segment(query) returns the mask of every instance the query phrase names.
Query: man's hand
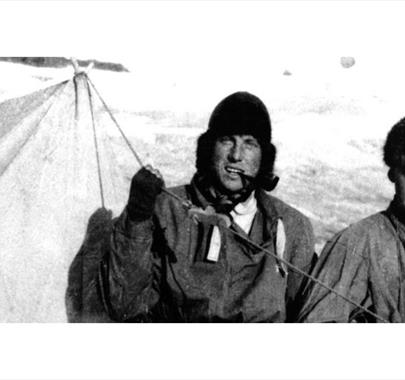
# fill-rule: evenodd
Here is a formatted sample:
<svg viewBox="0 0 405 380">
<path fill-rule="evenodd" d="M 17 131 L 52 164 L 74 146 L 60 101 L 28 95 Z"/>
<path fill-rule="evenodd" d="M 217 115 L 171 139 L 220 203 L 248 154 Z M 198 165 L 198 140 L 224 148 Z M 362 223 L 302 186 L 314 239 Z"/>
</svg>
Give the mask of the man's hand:
<svg viewBox="0 0 405 380">
<path fill-rule="evenodd" d="M 159 171 L 149 165 L 144 166 L 134 176 L 131 183 L 129 198 L 127 208 L 129 218 L 134 221 L 142 221 L 151 217 L 154 209 L 156 198 L 164 186 L 164 182 L 162 176 Z"/>
</svg>

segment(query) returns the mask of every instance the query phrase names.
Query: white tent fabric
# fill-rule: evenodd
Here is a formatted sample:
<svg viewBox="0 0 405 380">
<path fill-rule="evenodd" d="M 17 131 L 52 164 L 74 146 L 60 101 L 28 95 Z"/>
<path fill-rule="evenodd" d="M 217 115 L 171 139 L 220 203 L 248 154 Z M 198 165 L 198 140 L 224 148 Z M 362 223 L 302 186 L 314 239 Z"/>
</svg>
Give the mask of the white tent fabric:
<svg viewBox="0 0 405 380">
<path fill-rule="evenodd" d="M 87 77 L 83 74 L 78 74 L 72 79 L 20 98 L 8 100 L 0 104 L 0 322 L 62 322 L 67 320 L 65 300 L 69 267 L 83 242 L 88 221 L 93 212 L 101 206 L 99 179 Z M 112 144 L 110 131 L 116 127 L 93 91 L 96 132 L 105 205 L 116 216 L 125 205 L 128 189 L 128 176 L 120 165 L 123 152 L 117 151 L 117 145 Z"/>
</svg>

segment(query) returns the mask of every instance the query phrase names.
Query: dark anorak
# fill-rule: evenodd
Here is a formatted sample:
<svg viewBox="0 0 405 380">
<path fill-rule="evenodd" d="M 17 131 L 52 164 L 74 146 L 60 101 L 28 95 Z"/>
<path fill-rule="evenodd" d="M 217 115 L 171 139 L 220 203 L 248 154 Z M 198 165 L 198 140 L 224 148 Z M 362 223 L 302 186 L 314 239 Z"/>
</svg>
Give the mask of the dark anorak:
<svg viewBox="0 0 405 380">
<path fill-rule="evenodd" d="M 293 320 L 296 316 L 304 281 L 302 276 L 290 271 L 285 275 L 280 269 L 279 262 L 269 255 L 254 248 L 246 242 L 220 227 L 222 243 L 218 263 L 205 260 L 211 226 L 203 221 L 196 222 L 189 216 L 187 210 L 175 199 L 163 193 L 158 198 L 153 219 L 135 223 L 129 219 L 125 210 L 115 223 L 111 237 L 110 249 L 104 259 L 101 274 L 104 297 L 111 316 L 116 321 L 178 322 L 283 322 Z M 310 271 L 314 256 L 314 241 L 312 228 L 308 219 L 292 207 L 260 190 L 256 192 L 259 210 L 255 217 L 249 238 L 271 251 L 275 251 L 275 236 L 277 220 L 282 217 L 286 234 L 285 258 L 306 272 Z M 183 199 L 190 199 L 196 206 L 207 207 L 207 202 L 193 184 L 170 189 Z M 247 236 L 238 226 L 234 224 L 230 227 Z"/>
<path fill-rule="evenodd" d="M 313 275 L 321 281 L 352 300 L 372 311 L 389 322 L 405 322 L 405 252 L 403 244 L 405 240 L 405 227 L 394 214 L 391 205 L 388 210 L 375 214 L 352 225 L 339 233 L 330 241 L 326 244 L 314 269 Z M 308 287 L 308 294 L 299 319 L 304 322 L 380 322 L 365 312 L 319 285 L 311 283 Z"/>
</svg>

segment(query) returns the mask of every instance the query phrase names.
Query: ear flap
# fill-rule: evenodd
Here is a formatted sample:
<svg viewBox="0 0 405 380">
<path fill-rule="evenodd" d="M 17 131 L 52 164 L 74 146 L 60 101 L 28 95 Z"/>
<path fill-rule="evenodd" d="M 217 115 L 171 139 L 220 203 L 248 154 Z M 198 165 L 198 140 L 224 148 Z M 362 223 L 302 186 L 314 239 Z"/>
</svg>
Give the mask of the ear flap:
<svg viewBox="0 0 405 380">
<path fill-rule="evenodd" d="M 276 149 L 273 144 L 269 143 L 268 145 L 262 147 L 263 154 L 262 155 L 261 169 L 259 174 L 257 180 L 258 185 L 267 191 L 272 191 L 277 185 L 280 177 L 275 176 L 273 172 L 275 159 L 276 155 Z"/>
<path fill-rule="evenodd" d="M 201 134 L 197 141 L 196 156 L 196 168 L 198 173 L 202 174 L 206 174 L 208 173 L 211 162 L 213 150 L 213 139 L 210 133 L 208 131 L 202 134 Z"/>
<path fill-rule="evenodd" d="M 261 168 L 261 172 L 266 173 L 273 172 L 274 165 L 276 154 L 276 149 L 274 145 L 271 143 L 269 143 L 262 146 L 262 155 Z"/>
</svg>

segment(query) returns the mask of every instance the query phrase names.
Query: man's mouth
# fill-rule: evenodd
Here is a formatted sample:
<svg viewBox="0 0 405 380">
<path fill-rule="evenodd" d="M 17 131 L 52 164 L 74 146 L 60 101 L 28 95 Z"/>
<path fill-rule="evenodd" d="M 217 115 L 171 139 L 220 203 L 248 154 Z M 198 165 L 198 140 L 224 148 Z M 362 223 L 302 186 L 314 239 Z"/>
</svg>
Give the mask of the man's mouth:
<svg viewBox="0 0 405 380">
<path fill-rule="evenodd" d="M 242 169 L 237 168 L 228 166 L 225 166 L 225 171 L 229 173 L 233 176 L 240 175 L 244 175 L 244 170 Z"/>
</svg>

